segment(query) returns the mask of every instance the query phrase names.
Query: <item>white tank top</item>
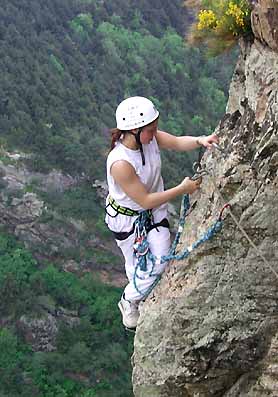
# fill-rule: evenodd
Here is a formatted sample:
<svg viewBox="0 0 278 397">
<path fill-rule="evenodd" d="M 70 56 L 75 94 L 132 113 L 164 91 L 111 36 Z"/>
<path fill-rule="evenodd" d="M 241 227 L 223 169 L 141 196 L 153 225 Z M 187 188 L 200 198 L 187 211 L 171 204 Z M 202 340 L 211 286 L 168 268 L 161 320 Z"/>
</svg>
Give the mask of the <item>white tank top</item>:
<svg viewBox="0 0 278 397">
<path fill-rule="evenodd" d="M 124 160 L 130 163 L 141 181 L 146 187 L 147 191 L 151 193 L 164 191 L 164 185 L 161 173 L 161 164 L 160 151 L 155 136 L 149 144 L 142 145 L 145 157 L 145 164 L 143 167 L 140 150 L 133 150 L 128 148 L 119 141 L 117 142 L 115 147 L 109 154 L 107 160 L 107 179 L 109 191 L 109 195 L 121 206 L 127 207 L 134 210 L 143 211 L 144 209 L 125 194 L 119 185 L 115 181 L 110 172 L 111 167 L 113 163 L 119 160 Z M 116 216 L 116 212 L 111 206 L 107 206 L 107 212 L 113 216 L 106 215 L 105 220 L 110 230 L 117 232 L 125 232 L 131 230 L 136 216 L 133 217 L 120 214 Z M 163 218 L 167 218 L 167 203 L 166 203 L 152 210 L 155 223 L 160 222 Z M 108 204 L 108 196 L 105 203 Z"/>
</svg>

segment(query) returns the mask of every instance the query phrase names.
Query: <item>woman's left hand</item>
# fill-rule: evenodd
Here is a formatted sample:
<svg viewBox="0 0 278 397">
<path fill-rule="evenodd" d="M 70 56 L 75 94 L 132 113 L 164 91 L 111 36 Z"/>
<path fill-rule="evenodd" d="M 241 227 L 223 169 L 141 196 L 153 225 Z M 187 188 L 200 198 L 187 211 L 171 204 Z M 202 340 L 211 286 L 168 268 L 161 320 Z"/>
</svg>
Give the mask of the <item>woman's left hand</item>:
<svg viewBox="0 0 278 397">
<path fill-rule="evenodd" d="M 203 136 L 199 138 L 198 137 L 198 142 L 203 146 L 208 149 L 212 149 L 213 146 L 211 145 L 214 143 L 218 144 L 219 143 L 219 139 L 217 135 L 216 134 L 212 134 L 208 136 Z"/>
</svg>

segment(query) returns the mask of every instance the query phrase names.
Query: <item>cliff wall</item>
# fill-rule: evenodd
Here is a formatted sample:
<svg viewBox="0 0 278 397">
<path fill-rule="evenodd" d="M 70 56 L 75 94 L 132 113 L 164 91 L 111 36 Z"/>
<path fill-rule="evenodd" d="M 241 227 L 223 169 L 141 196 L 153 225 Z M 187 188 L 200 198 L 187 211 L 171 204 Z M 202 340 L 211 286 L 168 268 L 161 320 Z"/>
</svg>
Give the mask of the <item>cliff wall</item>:
<svg viewBox="0 0 278 397">
<path fill-rule="evenodd" d="M 203 161 L 209 171 L 209 176 L 205 177 L 200 192 L 191 199 L 198 203 L 188 218 L 179 249 L 183 249 L 201 236 L 216 219 L 225 201 L 230 203 L 232 212 L 255 246 L 250 243 L 238 228 L 228 211 L 224 213 L 224 225 L 222 230 L 215 238 L 196 249 L 186 261 L 170 263 L 160 283 L 144 304 L 135 338 L 135 349 L 133 359 L 133 381 L 135 397 L 206 397 L 210 396 L 237 397 L 278 396 L 278 226 L 278 37 L 277 33 L 278 19 L 277 2 L 263 0 L 256 3 L 252 16 L 253 39 L 241 42 L 241 51 L 231 84 L 227 111 L 216 130 L 222 147 L 226 149 L 226 155 L 216 150 L 205 154 Z"/>
</svg>

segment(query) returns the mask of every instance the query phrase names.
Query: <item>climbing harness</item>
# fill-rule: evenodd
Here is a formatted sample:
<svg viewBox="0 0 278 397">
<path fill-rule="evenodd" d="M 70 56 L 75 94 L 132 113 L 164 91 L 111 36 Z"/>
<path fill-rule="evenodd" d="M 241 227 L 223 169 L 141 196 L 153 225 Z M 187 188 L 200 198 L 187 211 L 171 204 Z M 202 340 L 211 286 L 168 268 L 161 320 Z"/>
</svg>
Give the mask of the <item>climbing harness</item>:
<svg viewBox="0 0 278 397">
<path fill-rule="evenodd" d="M 111 217 L 113 218 L 119 215 L 120 214 L 130 216 L 137 216 L 139 215 L 139 211 L 134 210 L 127 207 L 119 206 L 121 205 L 117 204 L 115 200 L 110 196 L 108 198 L 108 203 L 105 208 L 105 212 Z M 110 207 L 116 212 L 114 213 L 116 214 L 112 215 L 108 212 L 108 208 Z"/>
<path fill-rule="evenodd" d="M 141 216 L 142 212 L 136 211 L 126 207 L 120 206 L 110 195 L 108 198 L 108 203 L 105 208 L 106 213 L 111 217 L 115 217 L 120 214 L 130 216 Z M 163 227 L 170 228 L 169 222 L 167 218 L 162 219 L 160 222 L 154 223 L 153 220 L 152 210 L 146 210 L 142 211 L 147 214 L 147 218 L 146 218 L 144 231 L 147 233 L 153 229 L 161 226 Z M 135 221 L 131 230 L 127 232 L 116 232 L 111 230 L 116 240 L 120 240 L 121 241 L 125 240 L 134 233 L 135 229 Z M 110 214 L 107 209 L 109 206 L 114 209 L 115 213 L 114 215 Z"/>
</svg>

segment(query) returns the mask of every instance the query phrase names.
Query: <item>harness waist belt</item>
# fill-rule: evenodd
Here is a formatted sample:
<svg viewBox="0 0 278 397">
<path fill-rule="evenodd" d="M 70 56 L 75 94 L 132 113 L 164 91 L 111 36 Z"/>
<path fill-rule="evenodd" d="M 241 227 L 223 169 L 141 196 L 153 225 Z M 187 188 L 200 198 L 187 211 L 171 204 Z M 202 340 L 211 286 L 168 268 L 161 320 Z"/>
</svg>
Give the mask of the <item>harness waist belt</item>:
<svg viewBox="0 0 278 397">
<path fill-rule="evenodd" d="M 135 227 L 133 226 L 132 230 L 128 232 L 116 232 L 112 231 L 113 235 L 114 235 L 115 239 L 122 241 L 126 239 L 134 233 L 134 231 Z M 160 221 L 160 222 L 152 224 L 147 228 L 147 232 L 149 232 L 151 230 L 160 226 L 168 228 L 170 228 L 169 222 L 167 218 L 165 218 Z"/>
<path fill-rule="evenodd" d="M 109 195 L 108 202 L 109 200 L 109 205 L 118 213 L 119 213 L 123 215 L 132 216 L 137 216 L 139 215 L 139 211 L 134 210 L 126 207 L 121 206 L 110 196 Z"/>
</svg>

